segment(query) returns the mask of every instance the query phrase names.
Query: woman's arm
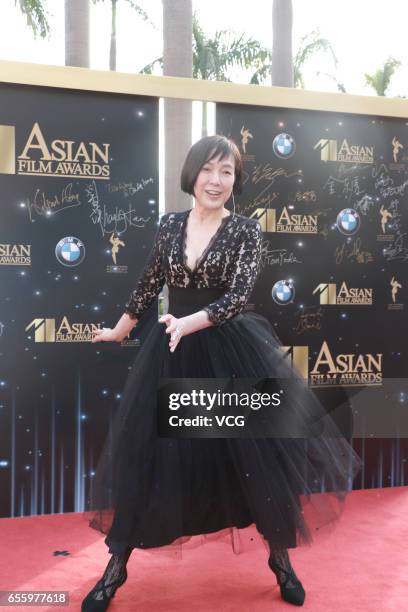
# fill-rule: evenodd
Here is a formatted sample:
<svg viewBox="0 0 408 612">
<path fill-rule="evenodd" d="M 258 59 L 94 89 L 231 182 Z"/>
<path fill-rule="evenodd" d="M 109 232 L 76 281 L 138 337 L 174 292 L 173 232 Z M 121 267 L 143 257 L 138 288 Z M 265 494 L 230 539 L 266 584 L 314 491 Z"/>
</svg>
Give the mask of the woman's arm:
<svg viewBox="0 0 408 612">
<path fill-rule="evenodd" d="M 132 319 L 138 321 L 142 315 L 149 307 L 160 292 L 165 282 L 165 278 L 163 260 L 163 252 L 165 236 L 165 232 L 164 227 L 170 213 L 161 216 L 159 228 L 156 234 L 153 247 L 143 271 L 137 283 L 136 287 L 131 293 L 128 300 L 125 305 L 125 313 Z M 126 328 L 130 325 L 125 318 Z M 125 323 L 121 322 L 121 327 L 125 328 Z M 118 323 L 122 321 L 123 317 Z"/>
<path fill-rule="evenodd" d="M 133 319 L 126 313 L 124 313 L 116 325 L 114 329 L 108 328 L 104 328 L 95 330 L 93 334 L 92 342 L 107 341 L 121 342 L 128 335 L 137 322 L 137 319 Z"/>
</svg>

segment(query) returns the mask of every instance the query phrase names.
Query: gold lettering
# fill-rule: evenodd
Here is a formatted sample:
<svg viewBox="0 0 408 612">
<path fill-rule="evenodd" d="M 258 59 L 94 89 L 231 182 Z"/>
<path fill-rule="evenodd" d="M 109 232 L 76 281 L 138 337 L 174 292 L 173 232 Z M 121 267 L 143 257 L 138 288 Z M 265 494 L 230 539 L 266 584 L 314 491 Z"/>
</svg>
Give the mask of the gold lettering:
<svg viewBox="0 0 408 612">
<path fill-rule="evenodd" d="M 77 162 L 79 157 L 83 157 L 85 162 L 91 163 L 91 159 L 88 154 L 86 148 L 85 143 L 81 142 L 78 148 L 75 156 L 73 161 Z"/>
<path fill-rule="evenodd" d="M 334 373 L 338 372 L 336 368 L 326 341 L 324 341 L 314 367 L 311 371 L 312 374 L 319 374 L 319 369 L 322 364 L 325 364 L 329 366 L 329 372 Z"/>
<path fill-rule="evenodd" d="M 92 150 L 92 162 L 96 164 L 96 154 L 98 154 L 102 161 L 106 163 L 107 165 L 109 162 L 109 149 L 110 145 L 105 143 L 103 143 L 104 151 L 102 151 L 100 147 L 95 143 L 90 141 L 89 145 L 91 146 Z"/>
<path fill-rule="evenodd" d="M 56 161 L 61 161 L 65 159 L 66 157 L 65 151 L 64 149 L 65 141 L 59 140 L 54 140 L 51 145 L 51 149 L 56 153 L 61 155 L 59 157 L 53 154 L 52 159 Z M 59 146 L 57 145 L 61 145 L 61 147 Z"/>
<path fill-rule="evenodd" d="M 25 159 L 29 159 L 31 157 L 26 153 L 31 149 L 40 149 L 42 153 L 41 159 L 46 160 L 51 160 L 52 158 L 45 141 L 38 123 L 36 122 L 33 127 L 26 144 L 22 154 L 18 157 Z M 34 143 L 34 137 L 37 141 L 37 144 Z"/>
<path fill-rule="evenodd" d="M 70 334 L 72 333 L 69 322 L 68 323 L 68 319 L 65 315 L 65 317 L 63 317 L 62 321 L 58 330 L 57 329 L 57 334 L 62 334 L 65 330 L 65 333 Z"/>
</svg>

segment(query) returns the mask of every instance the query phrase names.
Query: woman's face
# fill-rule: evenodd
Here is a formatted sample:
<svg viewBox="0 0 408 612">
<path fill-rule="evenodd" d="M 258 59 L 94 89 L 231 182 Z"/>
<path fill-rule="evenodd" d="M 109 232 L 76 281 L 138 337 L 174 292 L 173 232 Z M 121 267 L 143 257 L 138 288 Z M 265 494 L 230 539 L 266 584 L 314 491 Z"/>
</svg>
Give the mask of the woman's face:
<svg viewBox="0 0 408 612">
<path fill-rule="evenodd" d="M 233 154 L 225 157 L 221 160 L 219 156 L 204 163 L 197 177 L 194 187 L 194 193 L 197 203 L 202 206 L 209 209 L 215 209 L 222 208 L 229 198 L 231 194 L 235 179 L 235 167 Z"/>
</svg>

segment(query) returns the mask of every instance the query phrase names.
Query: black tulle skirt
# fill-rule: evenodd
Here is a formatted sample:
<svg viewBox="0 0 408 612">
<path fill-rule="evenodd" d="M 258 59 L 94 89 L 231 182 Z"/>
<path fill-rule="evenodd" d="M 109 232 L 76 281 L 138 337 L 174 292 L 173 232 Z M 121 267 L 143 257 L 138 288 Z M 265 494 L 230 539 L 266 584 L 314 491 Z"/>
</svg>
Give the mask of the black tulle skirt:
<svg viewBox="0 0 408 612">
<path fill-rule="evenodd" d="M 360 460 L 325 408 L 303 381 L 297 381 L 291 403 L 291 418 L 299 421 L 312 420 L 319 423 L 319 433 L 305 438 L 161 438 L 157 432 L 157 392 L 160 378 L 252 378 L 293 377 L 292 369 L 280 348 L 281 344 L 270 323 L 258 313 L 249 311 L 239 314 L 220 326 L 206 328 L 182 338 L 173 354 L 169 349 L 165 324 L 154 322 L 139 350 L 123 391 L 121 403 L 99 460 L 88 507 L 91 514 L 85 514 L 91 527 L 103 533 L 110 552 L 121 552 L 128 546 L 179 556 L 182 547 L 221 538 L 231 543 L 235 553 L 265 542 L 290 548 L 312 541 L 314 534 L 334 524 L 341 514 L 346 494 L 360 468 Z M 195 312 L 220 295 L 218 289 L 169 289 L 169 314 L 183 316 Z M 252 524 L 257 529 L 245 530 Z"/>
</svg>

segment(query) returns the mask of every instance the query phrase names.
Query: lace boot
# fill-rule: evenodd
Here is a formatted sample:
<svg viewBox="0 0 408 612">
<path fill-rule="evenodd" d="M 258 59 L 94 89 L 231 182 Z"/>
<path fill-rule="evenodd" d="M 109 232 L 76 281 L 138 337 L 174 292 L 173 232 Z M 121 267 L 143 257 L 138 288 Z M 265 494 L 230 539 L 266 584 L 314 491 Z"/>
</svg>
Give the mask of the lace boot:
<svg viewBox="0 0 408 612">
<path fill-rule="evenodd" d="M 108 564 L 102 577 L 88 594 L 82 602 L 81 609 L 82 612 L 100 612 L 104 611 L 108 608 L 110 601 L 114 596 L 116 591 L 127 580 L 127 574 L 126 565 L 132 551 L 132 548 L 127 548 L 125 552 L 121 554 L 113 554 Z"/>
<path fill-rule="evenodd" d="M 289 603 L 300 606 L 303 605 L 305 598 L 305 592 L 301 583 L 297 577 L 290 562 L 288 553 L 286 549 L 272 549 L 268 561 L 268 565 L 275 574 L 279 585 L 282 599 Z"/>
</svg>

